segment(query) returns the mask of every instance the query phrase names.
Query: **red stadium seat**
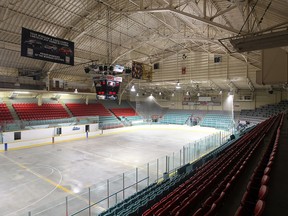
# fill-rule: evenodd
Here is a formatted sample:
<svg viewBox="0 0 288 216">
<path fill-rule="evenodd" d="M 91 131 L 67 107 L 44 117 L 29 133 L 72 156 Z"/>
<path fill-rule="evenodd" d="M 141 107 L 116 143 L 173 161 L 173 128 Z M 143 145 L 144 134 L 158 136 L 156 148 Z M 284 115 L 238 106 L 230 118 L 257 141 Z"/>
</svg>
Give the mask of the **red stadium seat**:
<svg viewBox="0 0 288 216">
<path fill-rule="evenodd" d="M 269 183 L 270 177 L 267 175 L 263 175 L 262 179 L 261 180 L 261 185 L 267 185 Z"/>
<path fill-rule="evenodd" d="M 259 190 L 258 197 L 259 199 L 264 200 L 265 200 L 268 192 L 268 187 L 266 185 L 262 185 Z"/>
<path fill-rule="evenodd" d="M 254 212 L 254 216 L 261 216 L 263 214 L 265 206 L 265 202 L 262 200 L 258 200 L 255 207 Z"/>
<path fill-rule="evenodd" d="M 103 105 L 99 103 L 91 104 L 81 104 L 67 103 L 66 105 L 67 107 L 71 112 L 74 116 L 112 116 L 112 115 Z"/>
</svg>

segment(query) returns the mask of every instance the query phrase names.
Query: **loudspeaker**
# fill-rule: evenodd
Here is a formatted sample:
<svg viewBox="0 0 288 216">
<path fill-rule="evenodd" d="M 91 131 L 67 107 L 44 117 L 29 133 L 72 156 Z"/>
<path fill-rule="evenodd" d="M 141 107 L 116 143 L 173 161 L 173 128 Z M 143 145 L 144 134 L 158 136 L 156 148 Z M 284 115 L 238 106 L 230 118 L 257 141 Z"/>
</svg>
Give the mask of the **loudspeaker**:
<svg viewBox="0 0 288 216">
<path fill-rule="evenodd" d="M 127 68 L 125 71 L 126 74 L 130 74 L 132 72 L 130 68 Z"/>
<path fill-rule="evenodd" d="M 90 68 L 89 67 L 85 67 L 84 69 L 85 73 L 89 73 L 90 72 Z"/>
<path fill-rule="evenodd" d="M 159 69 L 160 68 L 160 64 L 159 63 L 155 63 L 153 66 L 153 69 Z"/>
</svg>

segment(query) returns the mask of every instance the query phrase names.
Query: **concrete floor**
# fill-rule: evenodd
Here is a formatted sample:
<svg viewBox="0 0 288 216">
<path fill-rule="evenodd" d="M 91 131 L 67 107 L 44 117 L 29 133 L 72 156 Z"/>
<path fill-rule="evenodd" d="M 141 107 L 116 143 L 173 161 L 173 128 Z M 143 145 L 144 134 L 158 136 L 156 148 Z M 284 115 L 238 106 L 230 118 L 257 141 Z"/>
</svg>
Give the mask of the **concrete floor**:
<svg viewBox="0 0 288 216">
<path fill-rule="evenodd" d="M 117 182 L 116 179 L 122 177 L 122 173 L 126 172 L 125 177 L 130 176 L 135 177 L 135 167 L 141 167 L 151 161 L 155 163 L 155 159 L 180 150 L 182 146 L 216 132 L 216 129 L 205 129 L 198 127 L 176 126 L 164 126 L 158 125 L 154 126 L 139 126 L 109 130 L 104 132 L 104 134 L 93 138 L 62 143 L 58 143 L 39 147 L 5 152 L 0 154 L 0 216 L 28 215 L 29 210 L 32 215 L 45 215 L 54 216 L 66 214 L 65 199 L 68 195 L 68 215 L 88 205 L 88 186 L 95 189 L 91 195 L 91 199 L 98 200 L 105 197 L 107 194 L 100 194 L 107 190 L 106 179 L 110 179 L 111 184 L 110 187 L 113 187 L 113 182 Z M 78 214 L 79 215 L 88 215 L 88 210 Z M 103 210 L 103 208 L 98 206 L 93 211 Z"/>
</svg>

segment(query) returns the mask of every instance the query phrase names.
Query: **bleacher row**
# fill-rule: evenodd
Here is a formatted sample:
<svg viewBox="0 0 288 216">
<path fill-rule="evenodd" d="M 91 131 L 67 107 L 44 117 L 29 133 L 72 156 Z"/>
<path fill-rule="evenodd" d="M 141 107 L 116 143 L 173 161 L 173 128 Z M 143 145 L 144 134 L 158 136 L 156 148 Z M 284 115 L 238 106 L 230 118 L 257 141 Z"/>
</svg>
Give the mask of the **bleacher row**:
<svg viewBox="0 0 288 216">
<path fill-rule="evenodd" d="M 203 120 L 200 124 L 202 126 L 209 127 L 213 127 L 217 128 L 226 129 L 231 128 L 233 123 L 231 113 L 230 115 L 218 114 L 206 114 Z"/>
<path fill-rule="evenodd" d="M 276 104 L 269 104 L 261 107 L 254 110 L 241 110 L 240 115 L 240 120 L 247 120 L 253 123 L 257 123 L 266 119 L 267 118 L 277 114 L 283 112 L 288 109 L 288 100 L 283 100 Z"/>
<path fill-rule="evenodd" d="M 248 162 L 257 154 L 259 149 L 265 148 L 264 139 L 267 139 L 267 134 L 274 133 L 275 127 L 280 128 L 283 117 L 278 116 L 269 119 L 261 123 L 255 127 L 248 133 L 244 135 L 232 145 L 219 153 L 218 157 L 209 161 L 199 168 L 192 172 L 180 175 L 157 184 L 153 184 L 104 212 L 99 215 L 104 216 L 110 216 L 114 215 L 129 216 L 137 215 L 148 216 L 164 216 L 209 215 L 216 215 L 219 210 L 227 198 L 234 194 L 230 194 L 232 188 L 236 186 L 240 176 L 244 175 Z M 241 212 L 251 211 L 256 213 L 263 211 L 264 205 L 263 196 L 267 194 L 267 190 L 259 185 L 255 187 L 254 182 L 249 185 L 250 190 L 241 203 L 237 216 L 244 215 L 250 215 Z M 259 179 L 268 179 L 263 175 L 268 175 L 270 168 L 263 168 L 266 166 L 271 166 L 271 160 L 275 152 L 271 155 L 267 164 L 267 156 L 272 147 L 268 146 L 267 151 L 253 175 L 251 179 Z M 252 203 L 250 197 L 255 198 L 255 194 L 259 193 L 259 197 Z M 276 136 L 272 136 L 270 143 L 274 142 Z M 274 146 L 272 149 L 276 150 Z"/>
<path fill-rule="evenodd" d="M 173 124 L 184 125 L 187 121 L 191 115 L 191 113 L 186 111 L 179 112 L 179 111 L 178 111 L 173 110 L 169 111 L 164 115 L 160 121 L 161 123 L 166 124 Z"/>
<path fill-rule="evenodd" d="M 0 103 L 0 122 L 4 121 L 8 121 L 9 122 L 13 121 L 13 118 L 6 104 Z"/>
<path fill-rule="evenodd" d="M 64 106 L 62 104 L 48 103 L 44 103 L 40 106 L 35 103 L 13 103 L 12 106 L 18 116 L 20 120 L 25 120 L 29 121 L 38 120 L 61 119 L 70 117 Z M 107 117 L 108 120 L 116 120 L 112 113 L 116 116 L 136 116 L 135 110 L 131 108 L 112 109 L 108 110 L 103 105 L 99 103 L 86 105 L 86 104 L 68 103 L 64 105 L 69 109 L 73 116 L 100 116 Z M 11 113 L 6 104 L 2 103 L 0 105 L 0 121 L 12 121 L 13 119 Z"/>
<path fill-rule="evenodd" d="M 274 133 L 273 136 L 275 136 L 271 140 L 265 153 L 261 159 L 258 165 L 255 169 L 253 173 L 247 186 L 246 192 L 244 194 L 241 201 L 240 205 L 235 214 L 235 216 L 253 215 L 262 215 L 265 207 L 265 201 L 268 194 L 270 175 L 273 165 L 277 151 L 279 142 L 280 132 L 283 121 L 284 115 L 282 115 L 279 125 L 277 129 L 276 138 Z"/>
<path fill-rule="evenodd" d="M 75 116 L 111 116 L 112 114 L 100 103 L 91 104 L 85 105 L 87 104 L 71 103 L 66 103 L 67 108 L 70 110 L 74 117 Z"/>
<path fill-rule="evenodd" d="M 23 101 L 20 103 L 13 103 L 12 106 L 20 120 L 29 121 L 37 121 L 53 119 L 62 119 L 71 117 L 92 116 L 99 116 L 100 122 L 103 122 L 103 128 L 120 127 L 124 125 L 132 125 L 132 122 L 139 123 L 142 119 L 128 103 L 119 107 L 115 107 L 111 104 L 93 103 L 87 105 L 83 103 L 72 103 L 67 101 L 65 104 L 51 103 L 43 103 L 42 106 L 38 106 L 35 102 L 24 103 Z M 209 113 L 204 113 L 200 111 L 176 110 L 171 109 L 167 111 L 159 120 L 158 123 L 165 124 L 177 124 L 182 125 L 186 124 L 191 125 L 194 117 L 200 120 L 200 126 L 212 127 L 226 130 L 232 127 L 233 122 L 230 116 L 220 111 L 213 111 Z M 275 113 L 288 109 L 288 101 L 283 101 L 275 105 L 268 105 L 262 108 L 258 108 L 254 111 L 241 111 L 240 119 L 245 120 L 252 121 L 252 124 L 256 124 L 266 119 L 268 110 L 272 109 L 268 114 Z M 11 112 L 5 103 L 0 103 L 0 123 L 11 123 L 14 119 Z M 71 113 L 67 112 L 68 109 Z"/>
<path fill-rule="evenodd" d="M 37 104 L 33 103 L 28 103 L 24 104 L 14 104 L 12 105 L 18 116 L 21 120 L 35 120 L 52 119 L 67 118 L 70 116 L 69 115 L 61 104 L 42 104 L 42 106 L 38 106 Z"/>
</svg>

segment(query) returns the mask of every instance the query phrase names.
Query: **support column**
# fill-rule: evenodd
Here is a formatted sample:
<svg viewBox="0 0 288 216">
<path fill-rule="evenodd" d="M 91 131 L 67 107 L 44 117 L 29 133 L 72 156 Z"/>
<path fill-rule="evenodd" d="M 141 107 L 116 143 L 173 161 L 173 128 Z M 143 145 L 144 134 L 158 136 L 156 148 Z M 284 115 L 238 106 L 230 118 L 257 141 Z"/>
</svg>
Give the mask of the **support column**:
<svg viewBox="0 0 288 216">
<path fill-rule="evenodd" d="M 38 96 L 38 101 L 37 102 L 38 106 L 41 106 L 42 104 L 42 96 L 43 98 L 42 94 Z"/>
</svg>

